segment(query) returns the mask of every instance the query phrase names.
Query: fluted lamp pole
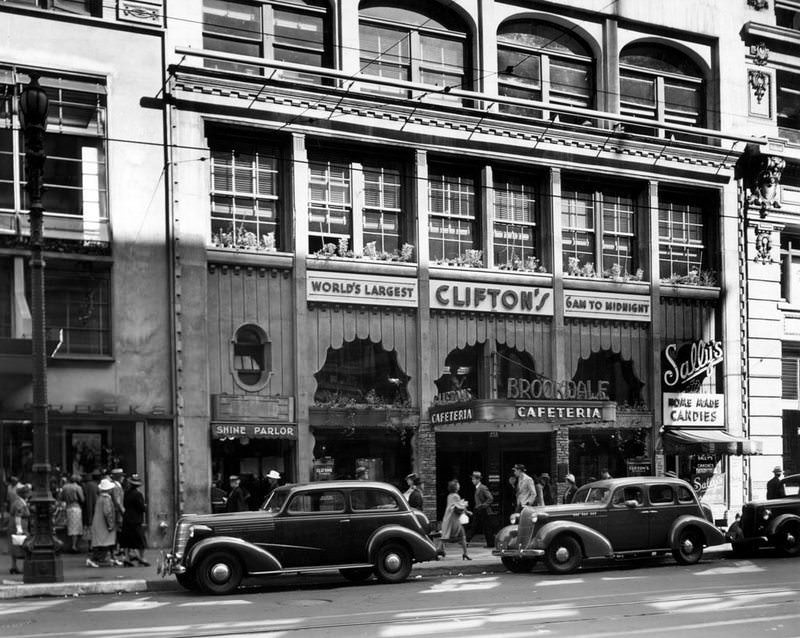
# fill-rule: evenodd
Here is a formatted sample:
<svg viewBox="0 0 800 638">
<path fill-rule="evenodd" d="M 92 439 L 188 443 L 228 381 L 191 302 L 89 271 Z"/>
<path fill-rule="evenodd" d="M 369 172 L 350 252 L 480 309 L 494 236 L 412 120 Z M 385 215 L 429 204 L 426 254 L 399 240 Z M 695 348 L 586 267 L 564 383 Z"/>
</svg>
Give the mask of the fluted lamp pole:
<svg viewBox="0 0 800 638">
<path fill-rule="evenodd" d="M 46 156 L 44 149 L 44 134 L 46 129 L 49 100 L 36 75 L 31 73 L 30 83 L 22 90 L 19 101 L 20 118 L 25 140 L 25 163 L 29 204 L 30 244 L 31 248 L 30 271 L 33 371 L 32 369 L 34 453 L 32 470 L 36 478 L 32 499 L 31 534 L 25 544 L 26 553 L 23 579 L 24 583 L 49 583 L 63 581 L 63 567 L 59 553 L 60 543 L 54 537 L 51 515 L 55 502 L 49 487 L 50 470 L 48 408 L 46 375 L 44 273 L 45 263 L 43 257 L 43 216 L 42 193 L 43 169 Z"/>
</svg>

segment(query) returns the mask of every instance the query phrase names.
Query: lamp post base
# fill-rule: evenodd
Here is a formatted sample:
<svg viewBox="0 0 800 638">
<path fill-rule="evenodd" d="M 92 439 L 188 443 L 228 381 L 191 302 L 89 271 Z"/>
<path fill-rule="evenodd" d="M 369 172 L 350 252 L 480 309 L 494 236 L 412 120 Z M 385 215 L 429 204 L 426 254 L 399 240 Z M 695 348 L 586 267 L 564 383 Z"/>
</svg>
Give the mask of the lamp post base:
<svg viewBox="0 0 800 638">
<path fill-rule="evenodd" d="M 50 583 L 63 582 L 63 565 L 60 556 L 58 556 L 54 545 L 49 549 L 33 549 L 29 552 L 24 561 L 23 581 L 25 584 L 40 583 Z"/>
<path fill-rule="evenodd" d="M 37 583 L 48 583 L 63 582 L 63 566 L 60 554 L 62 543 L 54 536 L 50 516 L 54 502 L 53 498 L 48 495 L 42 496 L 36 495 L 31 500 L 32 518 L 33 528 L 31 537 L 25 542 L 25 554 L 23 576 L 24 584 Z"/>
</svg>

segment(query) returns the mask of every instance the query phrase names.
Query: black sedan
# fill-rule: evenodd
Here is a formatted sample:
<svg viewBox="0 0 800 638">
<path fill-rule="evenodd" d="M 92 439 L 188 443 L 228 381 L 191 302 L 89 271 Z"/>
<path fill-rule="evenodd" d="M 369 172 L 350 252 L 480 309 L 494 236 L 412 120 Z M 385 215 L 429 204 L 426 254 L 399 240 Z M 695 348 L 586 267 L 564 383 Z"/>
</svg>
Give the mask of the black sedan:
<svg viewBox="0 0 800 638">
<path fill-rule="evenodd" d="M 163 556 L 158 570 L 165 575 L 174 574 L 180 584 L 189 589 L 215 594 L 225 594 L 234 591 L 245 577 L 339 570 L 342 575 L 352 581 L 364 581 L 374 573 L 379 581 L 389 583 L 403 582 L 408 576 L 414 563 L 438 559 L 437 549 L 430 538 L 429 521 L 423 513 L 410 508 L 400 492 L 390 484 L 362 481 L 335 481 L 282 486 L 274 491 L 259 511 L 185 516 L 177 522 L 171 552 Z"/>
</svg>

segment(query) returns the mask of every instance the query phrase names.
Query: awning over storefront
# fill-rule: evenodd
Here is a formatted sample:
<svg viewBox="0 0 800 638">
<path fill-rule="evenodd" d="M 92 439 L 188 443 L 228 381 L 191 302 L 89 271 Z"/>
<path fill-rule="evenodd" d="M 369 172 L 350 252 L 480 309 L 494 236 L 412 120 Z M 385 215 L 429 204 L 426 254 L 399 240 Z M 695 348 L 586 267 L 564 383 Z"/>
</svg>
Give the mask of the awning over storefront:
<svg viewBox="0 0 800 638">
<path fill-rule="evenodd" d="M 688 428 L 671 428 L 663 430 L 664 451 L 669 454 L 689 453 L 693 454 L 702 453 L 740 455 L 755 455 L 762 454 L 762 447 L 761 442 L 733 436 L 722 430 L 716 429 Z"/>
</svg>

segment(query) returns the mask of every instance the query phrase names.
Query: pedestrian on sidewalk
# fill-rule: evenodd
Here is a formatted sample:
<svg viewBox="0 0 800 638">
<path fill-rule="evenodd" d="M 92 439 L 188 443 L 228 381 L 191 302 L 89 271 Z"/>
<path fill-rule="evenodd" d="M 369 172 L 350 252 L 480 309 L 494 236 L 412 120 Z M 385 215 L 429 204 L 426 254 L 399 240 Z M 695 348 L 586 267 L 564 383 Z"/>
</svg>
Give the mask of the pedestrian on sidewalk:
<svg viewBox="0 0 800 638">
<path fill-rule="evenodd" d="M 767 484 L 766 498 L 769 500 L 781 498 L 786 498 L 785 489 L 783 483 L 781 482 L 782 468 L 779 466 L 775 466 L 773 470 L 774 477 L 768 481 Z"/>
<path fill-rule="evenodd" d="M 125 494 L 124 501 L 125 511 L 123 517 L 122 528 L 119 539 L 119 544 L 126 552 L 122 562 L 126 566 L 132 566 L 137 562 L 143 566 L 150 566 L 149 562 L 144 559 L 143 552 L 146 547 L 145 528 L 145 517 L 146 507 L 143 495 L 139 490 L 142 482 L 138 474 L 132 474 L 128 479 L 128 488 Z"/>
<path fill-rule="evenodd" d="M 408 487 L 406 491 L 402 494 L 411 507 L 421 511 L 423 508 L 423 494 L 420 485 L 421 485 L 421 481 L 419 477 L 415 472 L 407 475 L 405 479 Z"/>
<path fill-rule="evenodd" d="M 9 537 L 11 540 L 10 548 L 11 566 L 9 570 L 11 574 L 20 574 L 17 563 L 17 559 L 24 559 L 25 553 L 22 545 L 14 542 L 12 535 L 23 536 L 27 536 L 29 529 L 29 524 L 30 512 L 27 501 L 31 492 L 31 488 L 26 484 L 18 483 L 15 488 L 9 510 L 10 522 L 9 528 L 10 532 Z"/>
<path fill-rule="evenodd" d="M 115 483 L 110 478 L 103 478 L 98 486 L 99 493 L 95 508 L 92 524 L 92 545 L 91 556 L 85 560 L 88 567 L 112 566 L 120 564 L 112 558 L 112 554 L 117 541 L 116 508 L 111 494 L 115 487 Z"/>
<path fill-rule="evenodd" d="M 493 533 L 490 527 L 490 507 L 494 499 L 488 487 L 482 483 L 482 473 L 479 471 L 473 471 L 471 477 L 472 482 L 475 487 L 473 514 L 472 520 L 467 535 L 467 542 L 470 542 L 476 533 L 483 533 L 486 547 L 492 547 Z"/>
<path fill-rule="evenodd" d="M 466 536 L 462 516 L 468 516 L 472 513 L 467 510 L 468 504 L 466 500 L 462 499 L 459 493 L 460 485 L 458 480 L 454 479 L 448 483 L 448 494 L 446 507 L 442 522 L 441 531 L 441 537 L 443 542 L 450 542 L 459 543 L 462 548 L 462 560 L 473 560 L 468 556 Z"/>
<path fill-rule="evenodd" d="M 513 469 L 517 482 L 516 488 L 517 494 L 516 511 L 521 512 L 524 507 L 530 505 L 543 505 L 543 499 L 540 503 L 541 491 L 536 489 L 536 485 L 532 477 L 528 475 L 525 465 L 520 464 L 516 464 Z"/>
<path fill-rule="evenodd" d="M 568 504 L 572 502 L 572 499 L 577 491 L 577 486 L 575 477 L 572 473 L 568 473 L 565 477 L 567 488 L 563 498 L 563 503 Z"/>
<path fill-rule="evenodd" d="M 61 491 L 61 498 L 65 504 L 66 512 L 66 533 L 71 542 L 71 547 L 67 550 L 71 553 L 79 553 L 78 544 L 83 533 L 83 505 L 85 498 L 83 490 L 80 484 L 81 479 L 79 475 L 72 475 Z"/>
<path fill-rule="evenodd" d="M 240 484 L 240 477 L 237 475 L 232 475 L 229 479 L 231 490 L 228 495 L 226 506 L 226 512 L 233 512 L 248 511 L 248 499 L 249 495 Z"/>
</svg>

